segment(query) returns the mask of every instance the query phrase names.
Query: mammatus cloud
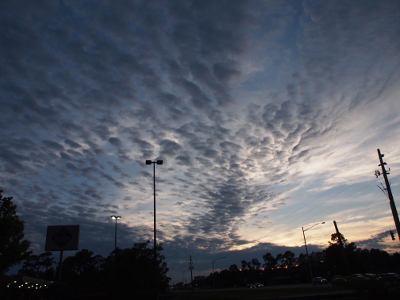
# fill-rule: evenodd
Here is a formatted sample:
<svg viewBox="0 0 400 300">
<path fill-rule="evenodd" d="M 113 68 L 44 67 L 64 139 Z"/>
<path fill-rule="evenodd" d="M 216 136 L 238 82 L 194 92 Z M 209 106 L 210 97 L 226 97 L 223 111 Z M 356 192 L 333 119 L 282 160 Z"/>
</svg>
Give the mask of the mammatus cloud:
<svg viewBox="0 0 400 300">
<path fill-rule="evenodd" d="M 153 237 L 153 170 L 144 164 L 146 159 L 164 159 L 164 165 L 156 167 L 158 237 L 165 246 L 170 261 L 179 265 L 189 248 L 205 256 L 228 251 L 268 247 L 262 240 L 277 246 L 298 247 L 302 238 L 293 232 L 305 224 L 335 217 L 347 208 L 346 222 L 361 203 L 369 207 L 378 196 L 365 187 L 376 163 L 376 149 L 383 147 L 394 171 L 399 164 L 398 147 L 392 137 L 399 133 L 399 46 L 397 40 L 400 8 L 397 1 L 336 2 L 226 1 L 143 1 L 104 2 L 88 1 L 76 3 L 45 1 L 39 6 L 27 2 L 23 7 L 12 1 L 3 1 L 0 36 L 5 46 L 1 48 L 1 113 L 0 123 L 2 142 L 0 149 L 1 188 L 17 202 L 22 219 L 26 221 L 27 235 L 39 252 L 47 224 L 82 224 L 82 247 L 97 249 L 105 255 L 112 249 L 112 214 L 123 215 L 120 226 L 121 248 Z M 374 234 L 388 230 L 382 209 L 367 212 L 365 218 L 375 221 Z M 392 171 L 392 181 L 397 183 L 399 175 Z M 291 232 L 287 236 L 277 235 L 281 231 Z"/>
</svg>

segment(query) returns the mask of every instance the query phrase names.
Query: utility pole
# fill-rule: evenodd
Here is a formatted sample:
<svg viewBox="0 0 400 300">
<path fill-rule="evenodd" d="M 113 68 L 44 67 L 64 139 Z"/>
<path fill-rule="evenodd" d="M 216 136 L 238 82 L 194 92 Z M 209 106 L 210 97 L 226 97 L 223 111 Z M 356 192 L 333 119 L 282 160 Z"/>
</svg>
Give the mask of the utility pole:
<svg viewBox="0 0 400 300">
<path fill-rule="evenodd" d="M 343 242 L 341 236 L 341 234 L 338 229 L 336 221 L 333 221 L 334 227 L 335 227 L 339 242 L 340 247 L 343 248 Z"/>
<path fill-rule="evenodd" d="M 349 273 L 349 268 L 347 260 L 347 257 L 345 252 L 341 233 L 339 231 L 336 221 L 333 221 L 334 227 L 335 227 L 338 238 L 339 244 L 341 250 L 341 254 L 342 254 L 345 266 L 345 268 L 348 275 Z"/>
<path fill-rule="evenodd" d="M 347 257 L 345 252 L 344 249 L 342 238 L 342 234 L 339 232 L 339 228 L 337 226 L 336 221 L 333 221 L 333 225 L 335 226 L 337 237 L 338 235 L 339 244 L 340 248 L 340 252 L 342 253 L 344 265 L 346 269 L 347 274 L 350 274 L 349 269 L 349 265 L 347 261 Z"/>
<path fill-rule="evenodd" d="M 378 171 L 375 172 L 377 178 L 380 174 L 382 174 L 383 175 L 385 182 L 388 196 L 392 213 L 398 236 L 400 242 L 400 225 L 398 213 L 396 207 L 387 176 L 389 173 L 385 169 L 386 162 L 383 162 L 383 160 L 384 154 L 381 154 L 380 149 L 377 149 L 378 154 L 380 163 L 378 166 L 381 166 L 382 170 L 382 173 Z"/>
</svg>

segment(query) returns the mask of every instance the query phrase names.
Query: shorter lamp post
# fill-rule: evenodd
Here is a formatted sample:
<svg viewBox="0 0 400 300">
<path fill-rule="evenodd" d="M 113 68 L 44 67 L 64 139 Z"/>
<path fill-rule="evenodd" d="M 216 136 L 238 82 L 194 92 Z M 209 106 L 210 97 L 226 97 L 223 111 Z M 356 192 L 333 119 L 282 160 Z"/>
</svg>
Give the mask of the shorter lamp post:
<svg viewBox="0 0 400 300">
<path fill-rule="evenodd" d="M 307 257 L 307 261 L 309 268 L 311 278 L 311 282 L 313 277 L 310 261 L 308 251 L 306 239 L 305 235 L 305 231 L 309 230 L 310 229 L 317 225 L 321 224 L 325 224 L 325 222 L 321 222 L 312 225 L 306 228 L 302 227 L 302 229 L 304 240 L 306 252 Z"/>
<path fill-rule="evenodd" d="M 214 267 L 214 263 L 219 260 L 222 259 L 226 258 L 224 257 L 222 257 L 215 260 L 212 260 L 213 277 L 213 285 L 215 291 L 215 280 Z"/>
<path fill-rule="evenodd" d="M 117 244 L 117 225 L 118 219 L 121 219 L 121 216 L 117 216 L 113 215 L 110 217 L 115 220 L 115 250 L 116 252 Z"/>
</svg>

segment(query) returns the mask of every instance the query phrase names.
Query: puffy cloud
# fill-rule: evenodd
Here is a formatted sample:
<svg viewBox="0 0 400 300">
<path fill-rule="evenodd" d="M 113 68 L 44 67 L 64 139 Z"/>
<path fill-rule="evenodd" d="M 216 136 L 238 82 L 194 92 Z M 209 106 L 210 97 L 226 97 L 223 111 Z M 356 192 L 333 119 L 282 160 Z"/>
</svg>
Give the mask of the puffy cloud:
<svg viewBox="0 0 400 300">
<path fill-rule="evenodd" d="M 106 252 L 112 249 L 112 225 L 108 215 L 124 212 L 121 227 L 121 245 L 128 247 L 132 242 L 152 238 L 152 170 L 143 163 L 147 159 L 164 159 L 164 164 L 156 169 L 160 239 L 176 265 L 191 248 L 204 257 L 223 251 L 249 248 L 249 252 L 279 246 L 272 244 L 255 244 L 279 226 L 289 228 L 311 220 L 297 215 L 309 206 L 299 207 L 318 192 L 344 188 L 355 181 L 368 181 L 366 175 L 376 162 L 376 148 L 385 147 L 395 167 L 399 164 L 397 147 L 392 137 L 399 133 L 399 49 L 397 40 L 399 4 L 395 1 L 367 1 L 362 5 L 345 1 L 321 2 L 239 1 L 90 1 L 71 3 L 44 1 L 40 7 L 29 2 L 22 6 L 13 1 L 3 1 L 0 36 L 5 46 L 1 48 L 1 119 L 2 145 L 0 152 L 1 181 L 5 194 L 14 196 L 27 226 L 28 235 L 38 244 L 47 224 L 82 223 L 83 245 Z M 295 248 L 302 236 L 281 241 Z M 321 197 L 321 210 L 326 209 L 327 197 Z M 367 202 L 374 197 L 372 192 L 364 194 Z M 102 231 L 108 232 L 102 241 L 97 238 Z M 295 215 L 290 222 L 281 215 Z"/>
</svg>

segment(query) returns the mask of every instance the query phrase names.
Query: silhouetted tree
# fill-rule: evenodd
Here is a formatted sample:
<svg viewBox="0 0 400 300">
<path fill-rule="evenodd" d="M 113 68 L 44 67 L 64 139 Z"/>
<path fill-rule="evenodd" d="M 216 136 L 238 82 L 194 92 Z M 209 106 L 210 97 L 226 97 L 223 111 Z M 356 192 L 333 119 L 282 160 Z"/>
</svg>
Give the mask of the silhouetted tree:
<svg viewBox="0 0 400 300">
<path fill-rule="evenodd" d="M 62 282 L 70 285 L 78 291 L 76 292 L 83 292 L 96 291 L 102 288 L 103 284 L 104 284 L 103 279 L 104 275 L 103 268 L 105 259 L 100 255 L 94 255 L 94 252 L 87 249 L 82 250 L 77 252 L 74 256 L 70 256 L 65 259 L 62 264 Z"/>
<path fill-rule="evenodd" d="M 229 268 L 229 271 L 234 272 L 234 271 L 238 271 L 239 269 L 237 265 L 236 264 L 232 264 Z"/>
<path fill-rule="evenodd" d="M 54 258 L 51 252 L 45 252 L 39 255 L 32 255 L 24 261 L 23 266 L 18 272 L 19 275 L 24 275 L 47 280 L 55 280 L 55 267 L 54 269 L 55 262 Z"/>
<path fill-rule="evenodd" d="M 276 266 L 282 267 L 284 264 L 285 257 L 284 259 L 283 254 L 279 253 L 275 258 L 276 264 Z"/>
<path fill-rule="evenodd" d="M 271 269 L 269 268 L 274 268 L 276 265 L 276 261 L 274 257 L 273 257 L 271 253 L 270 254 L 269 252 L 264 255 L 263 254 L 264 264 L 264 268 Z"/>
<path fill-rule="evenodd" d="M 340 236 L 342 241 L 343 249 L 339 241 L 339 236 L 336 232 L 331 235 L 331 241 L 329 241 L 329 247 L 325 251 L 326 256 L 327 270 L 330 275 L 348 275 L 349 271 L 348 256 L 355 246 L 353 242 L 351 246 L 347 244 L 347 240 L 341 233 Z M 348 250 L 345 250 L 346 247 L 349 246 Z"/>
<path fill-rule="evenodd" d="M 323 251 L 317 251 L 319 252 L 313 251 L 309 256 L 311 266 L 313 273 L 314 276 L 326 276 L 326 271 L 324 267 L 325 262 L 326 258 L 326 253 Z"/>
<path fill-rule="evenodd" d="M 282 259 L 283 257 L 283 261 L 281 265 L 283 267 L 292 267 L 296 262 L 296 258 L 294 253 L 290 251 L 287 251 L 283 254 Z"/>
<path fill-rule="evenodd" d="M 31 244 L 28 240 L 24 240 L 24 222 L 20 220 L 16 213 L 17 206 L 12 201 L 13 197 L 2 197 L 2 191 L 0 191 L 0 276 L 3 275 L 13 266 L 28 258 L 31 252 L 27 250 Z"/>
<path fill-rule="evenodd" d="M 253 258 L 251 261 L 251 266 L 252 266 L 251 268 L 256 270 L 260 270 L 259 269 L 261 265 L 261 264 L 258 260 L 257 258 Z"/>
<path fill-rule="evenodd" d="M 162 292 L 167 288 L 170 278 L 166 275 L 168 271 L 167 264 L 162 261 L 166 258 L 159 252 L 163 250 L 161 244 L 157 245 L 157 260 L 154 259 L 154 249 L 147 247 L 150 245 L 150 241 L 142 243 L 135 243 L 132 248 L 120 249 L 116 249 L 115 255 L 108 256 L 105 262 L 105 270 L 107 277 L 107 281 L 111 289 L 117 291 L 129 292 L 133 291 L 137 292 L 142 290 L 144 293 L 155 292 L 153 291 Z"/>
<path fill-rule="evenodd" d="M 369 252 L 369 258 L 371 262 L 373 265 L 373 269 L 375 273 L 380 273 L 389 272 L 390 268 L 394 264 L 390 262 L 390 255 L 386 252 L 382 250 L 376 249 L 371 249 Z M 399 255 L 396 253 L 395 253 L 395 254 Z"/>
<path fill-rule="evenodd" d="M 337 244 L 341 243 L 339 241 L 339 235 L 337 233 L 333 233 L 331 236 L 331 241 L 329 241 L 327 242 L 331 245 L 333 244 Z M 343 234 L 340 233 L 341 240 L 344 245 L 347 243 L 347 239 L 345 238 Z"/>
<path fill-rule="evenodd" d="M 247 264 L 246 260 L 242 260 L 241 263 L 241 267 L 242 265 L 241 269 L 244 270 L 248 268 L 248 262 Z"/>
</svg>

